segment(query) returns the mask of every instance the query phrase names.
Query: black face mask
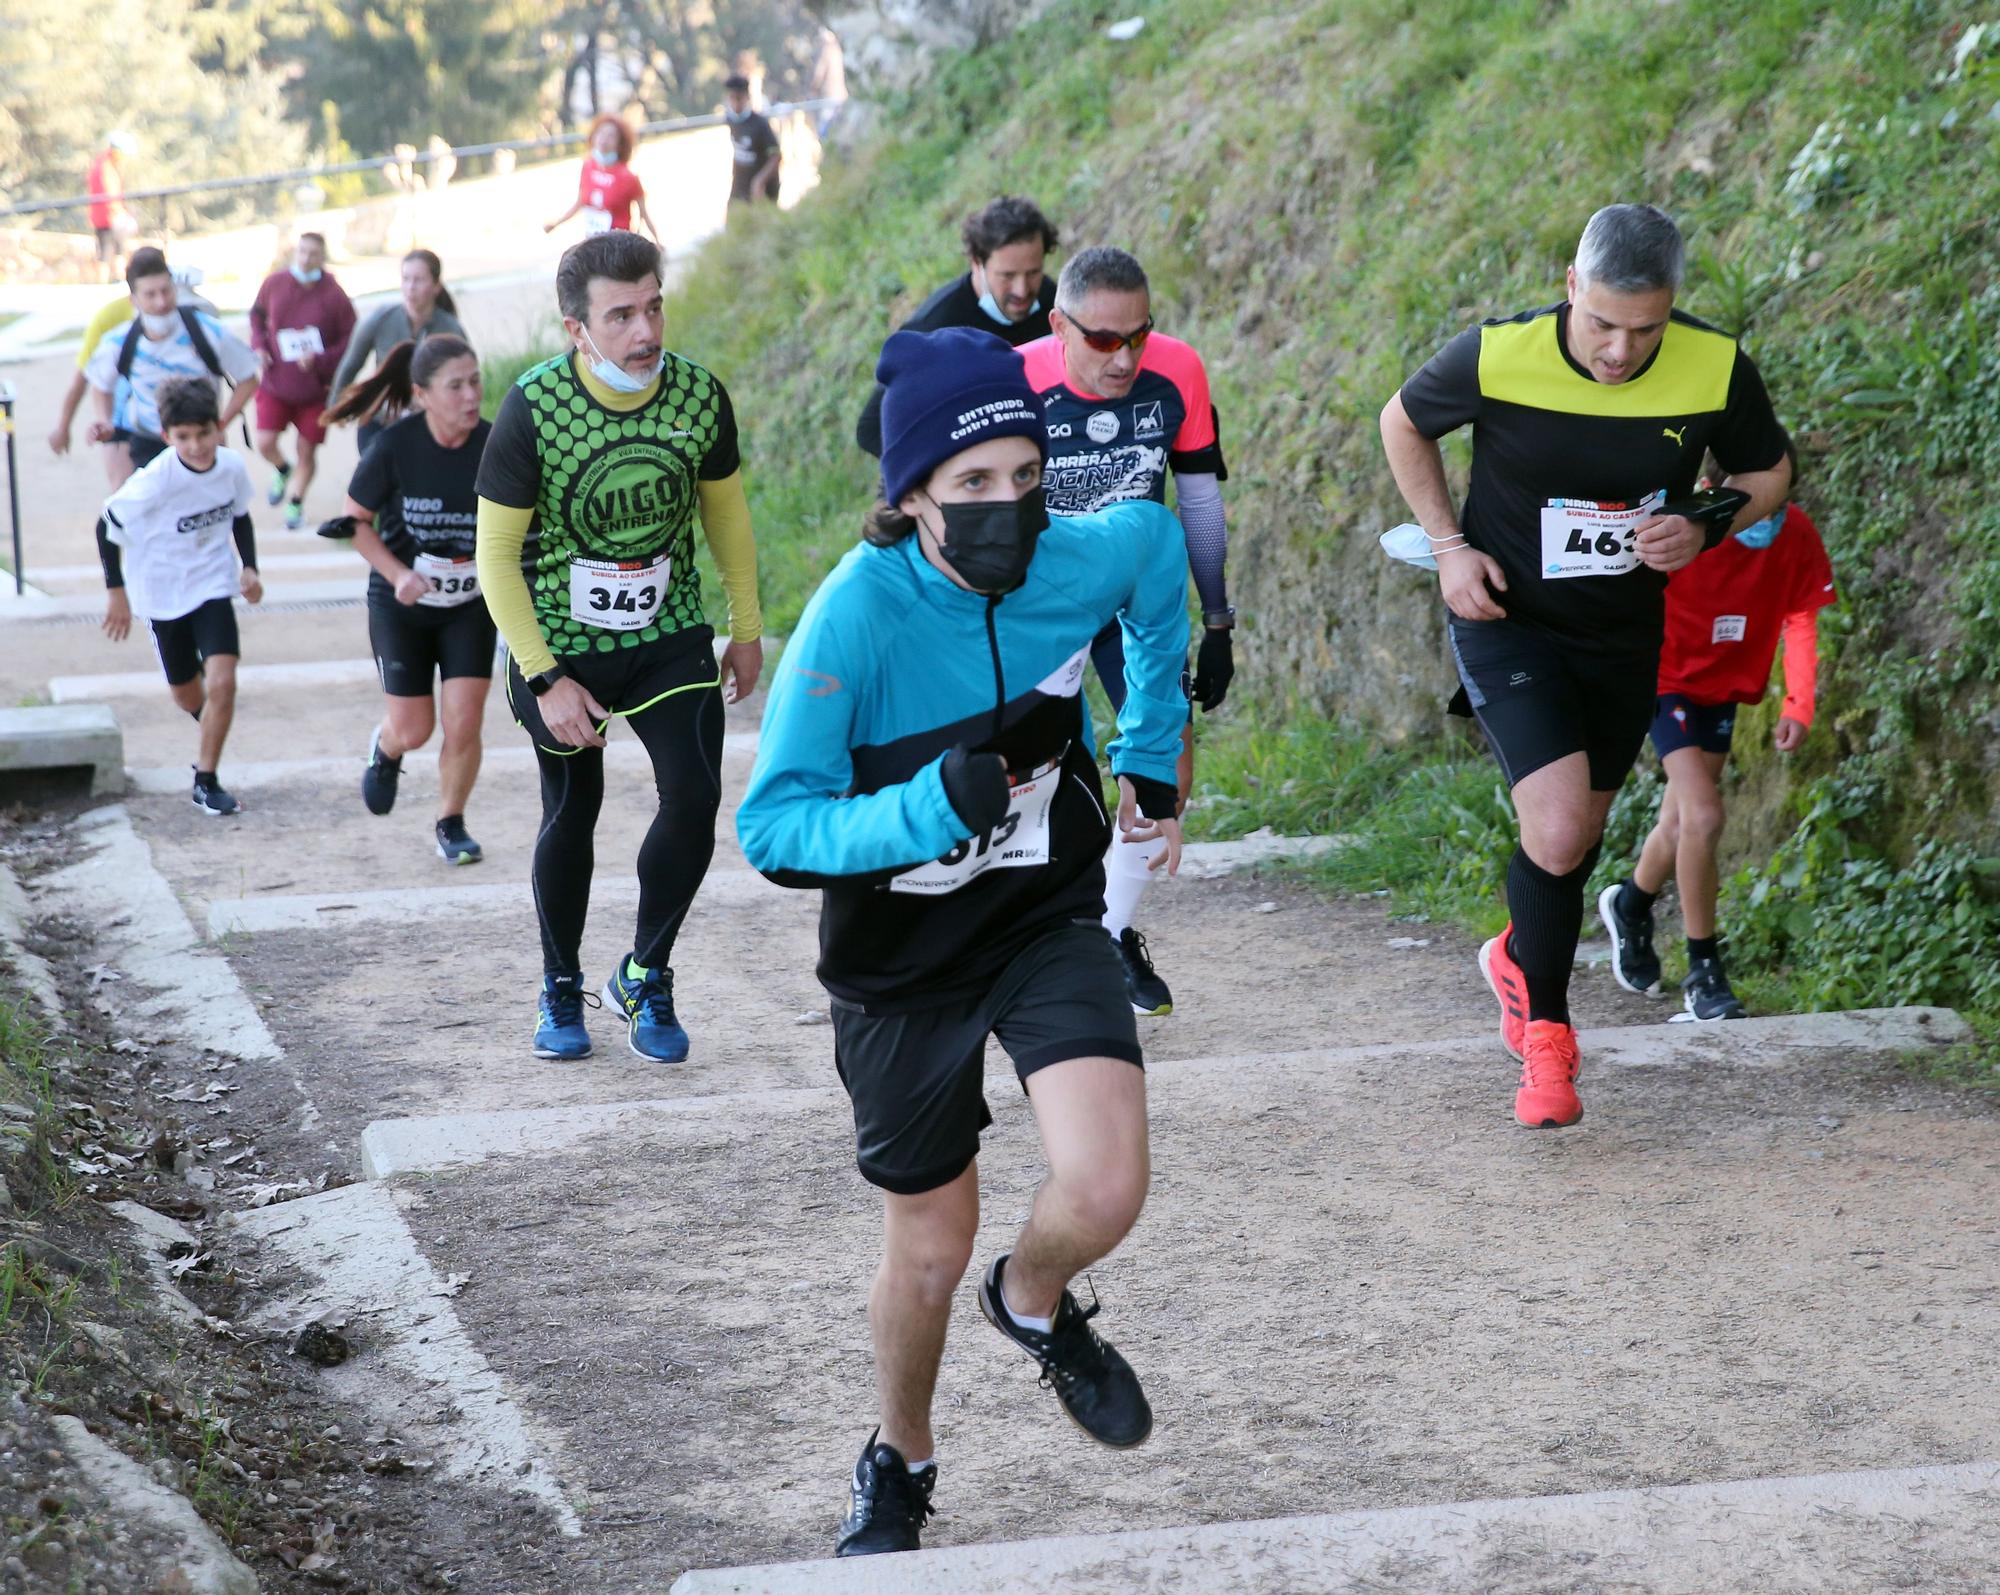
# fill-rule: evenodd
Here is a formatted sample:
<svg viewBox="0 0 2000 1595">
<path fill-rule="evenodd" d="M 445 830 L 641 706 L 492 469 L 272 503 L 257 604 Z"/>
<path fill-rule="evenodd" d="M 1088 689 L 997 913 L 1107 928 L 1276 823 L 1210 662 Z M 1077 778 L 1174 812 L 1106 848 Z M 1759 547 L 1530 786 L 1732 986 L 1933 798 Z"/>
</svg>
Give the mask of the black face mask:
<svg viewBox="0 0 2000 1595">
<path fill-rule="evenodd" d="M 989 595 L 1004 594 L 1019 588 L 1024 582 L 1040 536 L 1049 524 L 1043 488 L 1039 485 L 1018 500 L 937 504 L 945 526 L 939 554 L 973 590 Z"/>
</svg>

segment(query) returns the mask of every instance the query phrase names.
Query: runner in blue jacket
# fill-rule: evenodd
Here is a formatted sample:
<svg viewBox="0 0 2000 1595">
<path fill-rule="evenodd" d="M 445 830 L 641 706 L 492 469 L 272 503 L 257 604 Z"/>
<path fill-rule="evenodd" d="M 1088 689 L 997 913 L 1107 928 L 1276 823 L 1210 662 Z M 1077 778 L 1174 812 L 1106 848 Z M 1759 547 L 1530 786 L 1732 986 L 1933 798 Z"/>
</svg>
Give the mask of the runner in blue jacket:
<svg viewBox="0 0 2000 1595">
<path fill-rule="evenodd" d="M 1123 624 L 1128 695 L 1108 754 L 1120 788 L 1117 827 L 1135 845 L 1165 837 L 1170 872 L 1181 851 L 1174 778 L 1185 716 L 1186 548 L 1178 520 L 1150 501 L 1050 522 L 1040 489 L 1046 430 L 1019 356 L 989 332 L 959 328 L 894 334 L 882 350 L 884 502 L 808 606 L 773 683 L 756 767 L 737 821 L 748 860 L 780 884 L 824 889 L 819 976 L 832 996 L 836 1065 L 853 1102 L 860 1172 L 885 1192 L 885 1251 L 870 1300 L 881 1420 L 857 1464 L 839 1554 L 916 1549 L 936 1478 L 930 1408 L 952 1295 L 970 1260 L 979 1215 L 975 1160 L 988 1115 L 982 1093 L 985 1040 L 997 1035 L 1025 1086 L 1049 1169 L 1016 1244 L 985 1270 L 978 1297 L 988 1321 L 1038 1362 L 1071 1418 L 1105 1445 L 1136 1446 L 1151 1432 L 1151 1409 L 1127 1361 L 1093 1331 L 1067 1284 L 1122 1241 L 1141 1209 L 1149 1178 L 1142 1054 L 1116 951 L 1102 930 L 1105 846 L 1111 835 L 1081 684 L 1092 638 L 1114 618 Z"/>
</svg>

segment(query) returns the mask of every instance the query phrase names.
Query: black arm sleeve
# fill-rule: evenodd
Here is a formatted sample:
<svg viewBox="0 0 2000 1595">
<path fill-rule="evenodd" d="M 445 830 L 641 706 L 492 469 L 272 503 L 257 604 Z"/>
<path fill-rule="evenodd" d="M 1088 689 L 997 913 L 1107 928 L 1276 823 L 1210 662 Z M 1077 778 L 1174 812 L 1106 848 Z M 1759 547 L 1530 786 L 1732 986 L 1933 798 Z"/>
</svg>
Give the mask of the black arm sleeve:
<svg viewBox="0 0 2000 1595">
<path fill-rule="evenodd" d="M 1726 473 L 1768 470 L 1776 466 L 1784 456 L 1789 441 L 1783 427 L 1777 419 L 1768 392 L 1753 361 L 1739 350 L 1735 359 L 1722 418 L 1709 446 Z"/>
<path fill-rule="evenodd" d="M 119 546 L 109 539 L 106 520 L 101 514 L 94 527 L 98 553 L 104 574 L 107 590 L 117 590 L 125 586 L 122 571 L 122 554 Z"/>
<path fill-rule="evenodd" d="M 254 527 L 251 516 L 247 513 L 236 515 L 231 529 L 237 551 L 242 564 L 246 568 L 255 569 L 257 562 Z"/>
<path fill-rule="evenodd" d="M 511 388 L 501 402 L 480 461 L 476 484 L 477 495 L 494 503 L 515 508 L 533 508 L 538 504 L 541 472 L 533 414 L 521 389 Z"/>
<path fill-rule="evenodd" d="M 1435 440 L 1477 419 L 1480 405 L 1478 366 L 1481 343 L 1481 329 L 1474 327 L 1452 339 L 1405 383 L 1400 391 L 1405 413 L 1422 436 Z"/>
<path fill-rule="evenodd" d="M 718 380 L 716 386 L 718 404 L 717 435 L 698 469 L 698 479 L 706 481 L 720 481 L 736 473 L 741 468 L 740 441 L 732 405 L 726 390 Z"/>
</svg>

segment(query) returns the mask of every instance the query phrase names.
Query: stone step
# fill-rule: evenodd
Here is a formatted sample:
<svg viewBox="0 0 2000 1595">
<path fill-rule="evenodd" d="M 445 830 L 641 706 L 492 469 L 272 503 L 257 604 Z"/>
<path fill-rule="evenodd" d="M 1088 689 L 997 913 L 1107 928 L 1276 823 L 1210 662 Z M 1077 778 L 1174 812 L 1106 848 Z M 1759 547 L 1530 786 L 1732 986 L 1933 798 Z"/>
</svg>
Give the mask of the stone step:
<svg viewBox="0 0 2000 1595">
<path fill-rule="evenodd" d="M 13 779 L 87 769 L 92 794 L 118 793 L 123 783 L 123 740 L 117 720 L 108 706 L 93 704 L 0 709 L 0 788 Z"/>
<path fill-rule="evenodd" d="M 1990 1588 L 2000 1571 L 1993 1504 L 2000 1489 L 2000 1461 L 1488 1501 L 949 1548 L 913 1554 L 686 1573 L 670 1595 L 1035 1595 L 1061 1589 L 1120 1595 L 1186 1590 L 1248 1595 L 1294 1595 L 1301 1591 L 1363 1590 L 1381 1595 L 1453 1595 L 1457 1592 L 1618 1590 L 1636 1595 L 1713 1595 L 1719 1591 L 1973 1590 Z"/>
</svg>

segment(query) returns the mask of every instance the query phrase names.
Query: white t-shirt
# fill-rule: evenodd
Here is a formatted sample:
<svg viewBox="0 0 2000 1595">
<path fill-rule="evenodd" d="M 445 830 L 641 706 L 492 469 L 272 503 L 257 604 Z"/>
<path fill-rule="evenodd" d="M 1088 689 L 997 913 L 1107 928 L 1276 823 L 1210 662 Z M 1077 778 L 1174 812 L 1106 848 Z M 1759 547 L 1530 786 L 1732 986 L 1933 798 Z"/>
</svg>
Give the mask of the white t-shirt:
<svg viewBox="0 0 2000 1595">
<path fill-rule="evenodd" d="M 186 466 L 171 447 L 129 478 L 104 504 L 107 537 L 121 548 L 123 571 L 131 611 L 140 618 L 166 620 L 184 616 L 211 599 L 233 599 L 239 589 L 232 523 L 238 515 L 247 514 L 254 496 L 250 476 L 241 456 L 225 446 L 208 472 L 197 473 Z"/>
<path fill-rule="evenodd" d="M 194 377 L 214 381 L 176 312 L 174 330 L 166 339 L 156 341 L 140 333 L 129 377 L 120 377 L 116 366 L 131 324 L 127 322 L 111 328 L 100 340 L 85 368 L 86 379 L 96 390 L 113 394 L 113 426 L 150 438 L 161 431 L 155 397 L 159 384 L 172 377 Z M 232 383 L 241 384 L 258 373 L 255 353 L 223 328 L 217 319 L 197 310 L 196 315 L 222 369 Z"/>
</svg>

